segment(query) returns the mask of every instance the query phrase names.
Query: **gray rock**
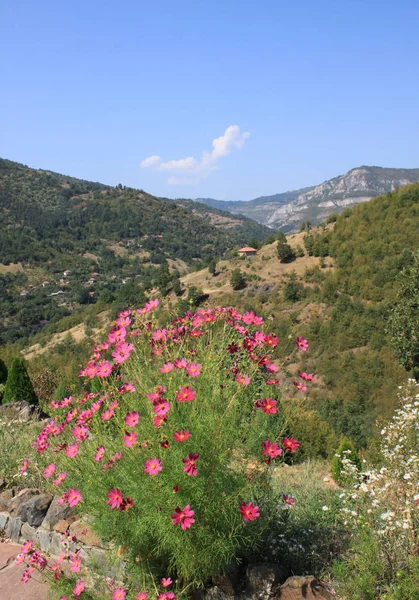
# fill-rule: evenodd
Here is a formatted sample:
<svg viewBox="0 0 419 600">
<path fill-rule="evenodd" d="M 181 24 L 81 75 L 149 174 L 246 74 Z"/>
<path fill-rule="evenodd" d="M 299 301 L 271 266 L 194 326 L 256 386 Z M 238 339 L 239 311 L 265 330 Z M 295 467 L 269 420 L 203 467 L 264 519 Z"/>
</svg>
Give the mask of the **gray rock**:
<svg viewBox="0 0 419 600">
<path fill-rule="evenodd" d="M 71 508 L 67 504 L 63 505 L 58 505 L 58 497 L 54 497 L 49 507 L 44 519 L 42 523 L 42 528 L 49 530 L 53 530 L 55 525 L 60 521 L 65 520 L 69 517 L 71 513 Z"/>
<path fill-rule="evenodd" d="M 17 493 L 10 501 L 8 509 L 12 517 L 20 517 L 23 505 L 33 497 L 39 494 L 39 491 L 34 489 L 29 489 L 25 488 Z"/>
<path fill-rule="evenodd" d="M 335 600 L 335 594 L 323 583 L 312 576 L 302 576 L 298 577 L 291 577 L 287 579 L 283 585 L 281 585 L 275 597 L 275 600 L 328 600 Z"/>
<path fill-rule="evenodd" d="M 258 564 L 251 564 L 247 567 L 246 576 L 246 592 L 252 599 L 266 600 L 272 596 L 281 583 L 284 583 L 291 573 L 289 570 L 279 565 L 272 563 L 262 563 Z"/>
<path fill-rule="evenodd" d="M 2 491 L 0 493 L 0 498 L 10 499 L 13 498 L 14 494 L 13 489 L 7 488 L 9 489 L 2 489 Z"/>
<path fill-rule="evenodd" d="M 50 553 L 54 556 L 59 556 L 62 552 L 66 552 L 68 551 L 67 546 L 63 543 L 62 539 L 62 535 L 58 533 L 52 533 L 51 535 L 50 548 Z"/>
<path fill-rule="evenodd" d="M 35 527 L 30 526 L 30 524 L 26 522 L 24 522 L 21 529 L 21 537 L 25 540 L 27 540 L 35 542 L 37 541 L 37 531 Z"/>
<path fill-rule="evenodd" d="M 0 512 L 8 512 L 10 503 L 10 499 L 0 497 Z"/>
<path fill-rule="evenodd" d="M 27 522 L 30 526 L 39 527 L 43 521 L 47 513 L 53 498 L 52 494 L 40 494 L 33 497 L 22 505 L 21 510 L 20 517 L 23 522 Z"/>
<path fill-rule="evenodd" d="M 24 400 L 2 404 L 0 407 L 0 419 L 27 421 L 38 421 L 48 416 L 43 412 L 39 406 L 34 406 L 25 401 Z"/>
<path fill-rule="evenodd" d="M 9 514 L 6 512 L 0 512 L 0 530 L 4 530 L 5 529 L 9 518 Z"/>
<path fill-rule="evenodd" d="M 6 537 L 11 539 L 12 542 L 17 543 L 19 539 L 22 523 L 22 521 L 18 518 L 10 517 L 7 523 L 5 531 Z"/>
<path fill-rule="evenodd" d="M 37 541 L 41 549 L 41 550 L 45 552 L 50 550 L 51 542 L 51 533 L 41 528 L 40 527 L 37 531 Z"/>
</svg>

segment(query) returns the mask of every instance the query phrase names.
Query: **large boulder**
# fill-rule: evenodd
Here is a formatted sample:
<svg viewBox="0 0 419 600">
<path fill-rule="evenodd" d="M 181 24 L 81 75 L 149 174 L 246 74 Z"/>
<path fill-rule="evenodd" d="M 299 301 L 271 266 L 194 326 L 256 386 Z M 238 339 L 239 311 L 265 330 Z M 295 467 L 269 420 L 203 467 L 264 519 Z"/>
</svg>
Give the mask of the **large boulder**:
<svg viewBox="0 0 419 600">
<path fill-rule="evenodd" d="M 10 539 L 12 542 L 17 543 L 19 540 L 22 525 L 22 521 L 18 518 L 10 517 L 7 522 L 5 531 L 6 537 Z"/>
<path fill-rule="evenodd" d="M 302 576 L 300 577 L 291 577 L 287 579 L 283 585 L 282 584 L 274 597 L 275 600 L 335 600 L 335 595 L 327 588 L 325 584 L 321 582 L 312 576 Z"/>
<path fill-rule="evenodd" d="M 246 595 L 255 600 L 266 600 L 272 596 L 281 583 L 284 583 L 291 574 L 289 570 L 277 564 L 271 563 L 262 563 L 258 564 L 251 564 L 247 567 L 246 576 Z"/>
<path fill-rule="evenodd" d="M 59 497 L 54 497 L 50 505 L 41 526 L 45 529 L 52 531 L 58 522 L 67 520 L 71 514 L 71 509 L 67 504 L 61 505 L 58 503 Z"/>
<path fill-rule="evenodd" d="M 35 496 L 39 495 L 39 490 L 26 488 L 21 490 L 11 499 L 9 503 L 8 510 L 10 513 L 11 517 L 20 517 L 23 507 L 29 500 Z"/>
<path fill-rule="evenodd" d="M 53 499 L 51 494 L 43 493 L 45 494 L 40 494 L 33 497 L 23 504 L 21 509 L 20 516 L 21 520 L 28 523 L 32 527 L 39 527 L 43 521 L 47 513 Z"/>
<path fill-rule="evenodd" d="M 92 526 L 85 520 L 79 519 L 70 524 L 69 531 L 71 537 L 75 537 L 78 541 L 88 546 L 96 546 L 101 548 L 105 548 L 104 544 L 100 538 L 92 528 Z"/>
</svg>

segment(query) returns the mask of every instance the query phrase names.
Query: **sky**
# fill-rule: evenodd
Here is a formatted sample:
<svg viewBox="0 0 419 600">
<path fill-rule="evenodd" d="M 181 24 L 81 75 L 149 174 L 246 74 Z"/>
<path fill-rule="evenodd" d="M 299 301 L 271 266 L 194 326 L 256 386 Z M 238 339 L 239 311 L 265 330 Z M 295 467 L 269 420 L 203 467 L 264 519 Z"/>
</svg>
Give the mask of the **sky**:
<svg viewBox="0 0 419 600">
<path fill-rule="evenodd" d="M 0 157 L 89 180 L 141 188 L 157 196 L 244 200 L 316 184 L 361 165 L 419 168 L 419 2 L 415 0 L 257 0 L 118 0 L 74 0 L 70 2 L 19 0 L 13 3 L 0 0 Z"/>
</svg>

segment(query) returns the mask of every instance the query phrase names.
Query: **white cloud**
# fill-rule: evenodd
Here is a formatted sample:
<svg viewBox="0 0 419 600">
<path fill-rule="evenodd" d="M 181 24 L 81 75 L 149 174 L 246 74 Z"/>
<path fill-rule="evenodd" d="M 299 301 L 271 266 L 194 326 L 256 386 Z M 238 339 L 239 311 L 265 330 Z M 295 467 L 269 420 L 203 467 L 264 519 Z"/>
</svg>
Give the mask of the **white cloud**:
<svg viewBox="0 0 419 600">
<path fill-rule="evenodd" d="M 185 158 L 163 162 L 159 156 L 154 155 L 143 160 L 139 165 L 143 168 L 151 168 L 155 170 L 164 171 L 176 174 L 169 176 L 168 183 L 173 185 L 194 184 L 206 177 L 212 172 L 218 169 L 218 163 L 220 159 L 230 154 L 234 148 L 239 149 L 243 147 L 246 139 L 250 136 L 249 132 L 241 132 L 239 126 L 235 125 L 231 125 L 226 130 L 223 135 L 216 138 L 212 141 L 212 152 L 203 151 L 200 161 L 191 156 Z M 185 175 L 185 177 L 178 177 L 179 174 Z"/>
<path fill-rule="evenodd" d="M 154 155 L 143 160 L 140 164 L 141 168 L 148 168 L 157 166 L 161 161 L 161 157 Z"/>
</svg>

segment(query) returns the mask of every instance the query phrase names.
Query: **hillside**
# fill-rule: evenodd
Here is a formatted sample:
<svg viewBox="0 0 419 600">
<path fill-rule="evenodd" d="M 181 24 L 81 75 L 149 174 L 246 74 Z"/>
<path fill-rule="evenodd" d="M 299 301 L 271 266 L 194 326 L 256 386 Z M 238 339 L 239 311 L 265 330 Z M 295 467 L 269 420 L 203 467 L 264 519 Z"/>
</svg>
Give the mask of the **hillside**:
<svg viewBox="0 0 419 600">
<path fill-rule="evenodd" d="M 122 303 L 152 287 L 170 262 L 170 271 L 184 272 L 201 261 L 220 256 L 235 246 L 247 244 L 253 239 L 262 240 L 270 232 L 268 228 L 241 216 L 233 215 L 189 201 L 183 203 L 155 197 L 143 191 L 118 185 L 116 188 L 47 171 L 32 169 L 20 164 L 0 159 L 0 309 L 2 317 L 0 343 L 20 339 L 73 312 L 83 305 L 96 302 L 100 297 L 106 304 L 118 298 Z"/>
<path fill-rule="evenodd" d="M 351 170 L 345 174 L 326 181 L 319 185 L 294 191 L 257 198 L 248 202 L 225 202 L 209 199 L 197 199 L 205 204 L 219 208 L 223 206 L 232 213 L 242 214 L 270 227 L 288 232 L 296 231 L 304 221 L 309 220 L 314 224 L 324 221 L 329 214 L 340 212 L 344 209 L 369 200 L 374 197 L 390 192 L 410 183 L 419 182 L 419 169 L 399 169 L 376 167 L 362 166 Z"/>
</svg>

